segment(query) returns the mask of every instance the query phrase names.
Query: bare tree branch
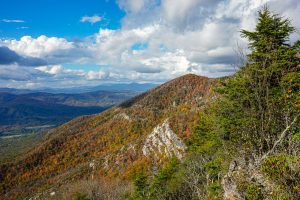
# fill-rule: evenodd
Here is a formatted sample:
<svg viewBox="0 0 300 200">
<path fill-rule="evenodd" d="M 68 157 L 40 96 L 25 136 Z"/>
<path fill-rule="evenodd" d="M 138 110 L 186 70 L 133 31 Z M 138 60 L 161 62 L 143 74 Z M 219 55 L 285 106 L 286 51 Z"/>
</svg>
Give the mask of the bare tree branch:
<svg viewBox="0 0 300 200">
<path fill-rule="evenodd" d="M 269 154 L 273 153 L 273 152 L 279 143 L 280 144 L 282 142 L 283 138 L 285 138 L 288 131 L 293 125 L 297 121 L 300 114 L 296 115 L 298 116 L 295 116 L 294 120 L 288 125 L 280 135 L 280 136 L 277 141 L 276 140 L 272 148 L 273 149 L 271 149 L 265 154 L 261 157 L 260 161 L 263 161 Z"/>
</svg>

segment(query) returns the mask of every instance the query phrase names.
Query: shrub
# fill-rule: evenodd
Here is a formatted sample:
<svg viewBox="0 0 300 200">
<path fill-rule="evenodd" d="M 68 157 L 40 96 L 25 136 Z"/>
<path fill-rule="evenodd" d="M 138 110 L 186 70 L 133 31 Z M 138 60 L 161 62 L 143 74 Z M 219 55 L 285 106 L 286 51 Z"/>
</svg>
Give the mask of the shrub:
<svg viewBox="0 0 300 200">
<path fill-rule="evenodd" d="M 285 188 L 285 193 L 289 195 L 291 199 L 293 196 L 295 200 L 300 198 L 300 156 L 276 155 L 278 156 L 273 156 L 266 159 L 261 167 L 263 172 L 266 173 L 269 178 L 283 188 Z"/>
<path fill-rule="evenodd" d="M 254 184 L 250 184 L 247 189 L 246 195 L 245 198 L 247 200 L 263 200 L 264 198 L 263 192 L 262 191 L 262 187 L 259 185 Z"/>
</svg>

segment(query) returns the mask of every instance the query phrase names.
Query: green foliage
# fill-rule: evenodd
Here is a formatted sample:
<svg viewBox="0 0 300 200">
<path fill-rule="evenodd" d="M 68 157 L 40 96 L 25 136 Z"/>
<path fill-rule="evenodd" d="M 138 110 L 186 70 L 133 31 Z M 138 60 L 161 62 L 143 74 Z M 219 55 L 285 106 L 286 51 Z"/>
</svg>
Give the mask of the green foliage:
<svg viewBox="0 0 300 200">
<path fill-rule="evenodd" d="M 176 177 L 174 176 L 178 169 L 179 162 L 177 158 L 173 157 L 167 164 L 164 168 L 163 168 L 156 174 L 150 187 L 150 197 L 153 198 L 154 198 L 161 195 L 162 196 L 166 194 L 168 192 L 169 186 L 172 186 L 172 179 L 173 181 Z"/>
<path fill-rule="evenodd" d="M 294 135 L 294 139 L 300 140 L 300 132 L 299 132 L 295 134 Z"/>
<path fill-rule="evenodd" d="M 295 28 L 290 24 L 290 20 L 284 19 L 276 14 L 272 14 L 266 6 L 259 13 L 258 23 L 254 32 L 242 30 L 242 36 L 248 39 L 251 52 L 248 56 L 248 62 L 232 77 L 223 81 L 222 86 L 218 91 L 222 96 L 220 109 L 218 113 L 225 133 L 230 139 L 238 142 L 242 142 L 246 147 L 250 147 L 260 154 L 263 154 L 271 149 L 279 134 L 295 119 L 299 116 L 299 106 L 296 105 L 299 100 L 299 90 L 300 78 L 299 67 L 300 59 L 296 57 L 299 52 L 299 47 L 298 43 L 291 45 L 288 43 L 289 35 L 295 31 Z M 288 123 L 281 123 L 284 118 Z"/>
<path fill-rule="evenodd" d="M 222 169 L 221 168 L 223 160 L 219 159 L 221 158 L 217 158 L 210 161 L 208 162 L 204 165 L 206 172 L 207 179 L 209 180 L 208 189 L 208 196 L 212 198 L 218 197 L 222 191 L 222 188 L 220 183 L 221 177 L 221 173 Z"/>
<path fill-rule="evenodd" d="M 291 196 L 292 196 L 300 198 L 300 156 L 299 156 L 278 155 L 280 156 L 272 156 L 266 159 L 261 167 L 263 172 L 265 172 L 270 179 L 278 184 L 284 188 L 287 193 Z"/>
<path fill-rule="evenodd" d="M 209 196 L 216 197 L 219 195 L 222 190 L 222 188 L 220 184 L 221 183 L 215 182 L 217 183 L 211 183 L 208 188 Z"/>
<path fill-rule="evenodd" d="M 247 200 L 263 200 L 264 198 L 263 192 L 262 190 L 262 186 L 254 184 L 250 184 L 247 189 L 246 195 L 245 198 Z"/>
<path fill-rule="evenodd" d="M 173 181 L 176 180 L 176 172 L 178 171 L 179 161 L 175 158 L 171 158 L 164 167 L 160 170 L 158 172 L 153 178 L 152 180 L 149 180 L 149 177 L 146 176 L 146 174 L 142 173 L 136 175 L 134 179 L 134 182 L 135 190 L 131 198 L 132 199 L 156 199 L 164 197 L 168 195 L 172 190 L 174 188 Z"/>
<path fill-rule="evenodd" d="M 211 161 L 207 163 L 206 162 L 205 168 L 209 176 L 212 181 L 217 180 L 218 180 L 220 175 L 221 169 L 221 161 L 216 159 L 212 161 Z"/>
<path fill-rule="evenodd" d="M 216 119 L 213 114 L 210 115 L 205 113 L 201 113 L 200 115 L 199 122 L 194 129 L 194 134 L 193 132 L 190 148 L 190 150 L 201 154 L 211 154 L 215 153 L 215 152 L 220 145 L 221 143 L 219 136 L 216 129 L 217 127 Z"/>
<path fill-rule="evenodd" d="M 133 198 L 131 199 L 142 199 L 143 196 L 145 196 L 146 190 L 148 186 L 148 180 L 147 180 L 148 178 L 146 174 L 142 172 L 142 173 L 137 174 L 134 178 L 133 183 L 134 183 L 135 191 L 133 195 Z"/>
<path fill-rule="evenodd" d="M 291 33 L 295 32 L 295 27 L 291 26 L 290 19 L 284 19 L 277 14 L 272 14 L 269 9 L 266 5 L 263 9 L 258 12 L 259 16 L 257 25 L 254 32 L 243 30 L 241 32 L 243 37 L 249 38 L 249 47 L 253 52 L 249 55 L 250 61 L 259 62 L 263 60 L 271 53 L 275 53 L 279 50 L 289 50 L 288 45 L 288 39 Z M 271 60 L 277 58 L 268 58 Z"/>
<path fill-rule="evenodd" d="M 78 193 L 76 193 L 73 198 L 73 200 L 90 200 L 86 194 Z"/>
<path fill-rule="evenodd" d="M 276 156 L 270 157 L 267 159 L 265 161 L 262 167 L 262 170 L 270 176 L 278 180 L 282 178 L 282 176 L 288 173 L 290 173 L 290 169 L 291 170 L 287 161 L 287 156 L 281 155 L 283 156 Z"/>
</svg>

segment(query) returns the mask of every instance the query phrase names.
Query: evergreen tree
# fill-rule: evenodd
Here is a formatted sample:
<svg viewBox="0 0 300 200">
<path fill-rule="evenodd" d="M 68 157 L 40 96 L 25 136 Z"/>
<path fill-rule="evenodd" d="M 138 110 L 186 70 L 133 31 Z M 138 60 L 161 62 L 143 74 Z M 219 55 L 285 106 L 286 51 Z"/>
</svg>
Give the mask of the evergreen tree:
<svg viewBox="0 0 300 200">
<path fill-rule="evenodd" d="M 270 12 L 267 6 L 258 12 L 259 14 L 258 22 L 254 32 L 242 30 L 241 35 L 249 40 L 249 48 L 252 52 L 247 55 L 248 61 L 233 77 L 224 81 L 224 86 L 220 91 L 223 95 L 223 101 L 224 105 L 220 112 L 225 130 L 227 134 L 230 138 L 239 140 L 243 139 L 244 143 L 250 147 L 254 146 L 255 150 L 263 157 L 275 150 L 286 136 L 294 133 L 299 125 L 298 121 L 299 111 L 299 99 L 300 77 L 299 67 L 300 59 L 296 56 L 299 52 L 299 41 L 293 45 L 289 44 L 289 37 L 295 30 L 289 19 L 285 19 L 278 15 Z"/>
</svg>

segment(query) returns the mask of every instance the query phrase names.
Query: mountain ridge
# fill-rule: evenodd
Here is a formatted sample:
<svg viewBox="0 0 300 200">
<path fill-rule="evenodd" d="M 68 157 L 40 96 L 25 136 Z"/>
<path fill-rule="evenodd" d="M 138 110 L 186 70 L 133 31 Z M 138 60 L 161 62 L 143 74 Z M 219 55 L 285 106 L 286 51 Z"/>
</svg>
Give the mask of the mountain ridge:
<svg viewBox="0 0 300 200">
<path fill-rule="evenodd" d="M 79 87 L 61 88 L 43 88 L 27 89 L 7 88 L 0 88 L 0 92 L 6 92 L 16 94 L 24 94 L 35 93 L 39 92 L 44 93 L 58 94 L 62 93 L 67 94 L 76 94 L 92 92 L 99 91 L 131 91 L 142 92 L 152 88 L 158 85 L 159 84 L 147 83 L 139 83 L 133 82 L 131 83 L 117 83 L 105 84 L 94 86 L 83 86 Z"/>
<path fill-rule="evenodd" d="M 2 194 L 11 197 L 18 197 L 41 191 L 40 184 L 44 187 L 54 187 L 51 183 L 55 180 L 65 181 L 70 182 L 69 176 L 78 178 L 89 176 L 89 164 L 93 161 L 99 175 L 106 177 L 118 176 L 126 179 L 131 176 L 138 164 L 147 167 L 158 165 L 166 155 L 160 154 L 158 159 L 150 160 L 155 155 L 144 156 L 142 149 L 147 137 L 155 128 L 168 119 L 168 127 L 183 141 L 188 139 L 189 135 L 189 131 L 197 120 L 197 114 L 212 98 L 211 84 L 215 80 L 190 74 L 170 81 L 146 92 L 116 107 L 103 112 L 103 113 L 79 117 L 57 128 L 52 130 L 47 134 L 43 143 L 15 163 L 6 164 L 1 166 L 0 170 L 3 175 L 0 178 L 5 184 L 6 189 L 2 190 Z M 18 170 L 18 175 L 14 177 L 14 170 Z M 39 184 L 33 181 L 39 176 Z M 17 193 L 22 190 L 22 194 Z M 55 190 L 60 191 L 59 187 Z M 79 166 L 83 166 L 82 170 Z M 165 146 L 162 148 L 169 148 Z"/>
</svg>

